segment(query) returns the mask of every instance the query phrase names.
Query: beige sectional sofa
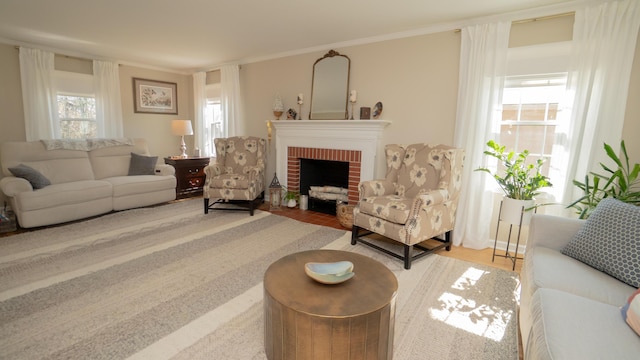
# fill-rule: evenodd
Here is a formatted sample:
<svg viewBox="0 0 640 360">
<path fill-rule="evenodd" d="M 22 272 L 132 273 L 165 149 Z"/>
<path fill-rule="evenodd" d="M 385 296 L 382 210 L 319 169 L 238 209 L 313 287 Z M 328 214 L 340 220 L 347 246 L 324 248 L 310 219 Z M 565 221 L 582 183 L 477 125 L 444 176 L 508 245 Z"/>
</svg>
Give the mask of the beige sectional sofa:
<svg viewBox="0 0 640 360">
<path fill-rule="evenodd" d="M 521 298 L 519 320 L 524 350 L 524 359 L 640 359 L 640 338 L 623 319 L 621 308 L 637 290 L 640 255 L 640 209 L 632 205 L 603 200 L 598 206 L 600 213 L 592 215 L 588 221 L 543 215 L 534 215 L 530 224 L 530 230 L 521 278 Z M 627 277 L 626 282 L 620 280 L 609 273 L 621 278 Z M 616 273 L 616 267 L 623 271 Z M 575 253 L 583 251 L 582 255 Z"/>
<path fill-rule="evenodd" d="M 55 224 L 85 218 L 118 210 L 147 206 L 176 199 L 176 185 L 175 170 L 171 165 L 157 164 L 157 157 L 149 157 L 147 145 L 144 139 L 93 139 L 84 141 L 49 141 L 9 142 L 3 143 L 0 149 L 0 161 L 4 176 L 0 181 L 0 188 L 9 201 L 21 227 L 27 228 Z M 36 170 L 35 181 L 29 173 L 28 179 L 14 176 L 10 168 L 15 172 L 22 169 Z"/>
</svg>

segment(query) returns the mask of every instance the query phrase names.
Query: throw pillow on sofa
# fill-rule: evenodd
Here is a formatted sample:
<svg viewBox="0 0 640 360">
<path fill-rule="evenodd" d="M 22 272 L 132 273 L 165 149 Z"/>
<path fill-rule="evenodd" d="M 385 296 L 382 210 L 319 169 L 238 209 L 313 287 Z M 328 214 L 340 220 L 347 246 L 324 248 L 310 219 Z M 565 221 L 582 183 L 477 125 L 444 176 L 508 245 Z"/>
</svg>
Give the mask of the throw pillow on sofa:
<svg viewBox="0 0 640 360">
<path fill-rule="evenodd" d="M 626 304 L 622 308 L 621 310 L 623 318 L 628 325 L 640 336 L 640 290 L 637 290 L 630 296 Z"/>
<path fill-rule="evenodd" d="M 601 201 L 582 227 L 562 251 L 566 255 L 574 258 L 612 276 L 636 288 L 640 287 L 640 207 L 611 198 L 606 198 Z"/>
<path fill-rule="evenodd" d="M 131 157 L 128 175 L 130 176 L 135 175 L 155 175 L 155 168 L 157 161 L 158 156 L 145 156 L 133 153 L 131 153 Z"/>
<path fill-rule="evenodd" d="M 33 189 L 40 189 L 52 184 L 51 183 L 50 180 L 36 170 L 24 164 L 19 165 L 15 167 L 7 168 L 14 176 L 26 179 L 32 185 Z"/>
</svg>

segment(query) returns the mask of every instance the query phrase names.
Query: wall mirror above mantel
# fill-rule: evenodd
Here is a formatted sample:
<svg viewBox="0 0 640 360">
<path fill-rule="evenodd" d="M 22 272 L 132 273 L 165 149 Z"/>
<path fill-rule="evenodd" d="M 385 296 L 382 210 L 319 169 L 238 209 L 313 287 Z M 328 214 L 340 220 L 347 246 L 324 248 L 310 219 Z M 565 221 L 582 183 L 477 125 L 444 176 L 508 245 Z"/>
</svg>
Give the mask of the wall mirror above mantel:
<svg viewBox="0 0 640 360">
<path fill-rule="evenodd" d="M 309 120 L 343 120 L 348 118 L 348 100 L 350 65 L 350 59 L 345 55 L 343 55 L 331 49 L 329 52 L 315 62 L 313 66 L 312 85 Z"/>
</svg>

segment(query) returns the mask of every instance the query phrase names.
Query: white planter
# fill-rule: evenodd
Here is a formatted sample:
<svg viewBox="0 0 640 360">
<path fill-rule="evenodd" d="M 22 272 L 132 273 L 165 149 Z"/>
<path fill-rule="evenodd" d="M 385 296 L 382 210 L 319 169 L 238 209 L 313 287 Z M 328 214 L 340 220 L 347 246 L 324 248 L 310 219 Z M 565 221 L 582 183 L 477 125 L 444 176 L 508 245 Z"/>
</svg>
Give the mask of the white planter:
<svg viewBox="0 0 640 360">
<path fill-rule="evenodd" d="M 530 221 L 531 217 L 534 212 L 533 208 L 535 204 L 535 200 L 518 200 L 506 197 L 504 197 L 502 201 L 500 217 L 500 220 L 507 223 L 515 225 L 528 225 Z M 520 222 L 522 217 L 522 223 Z"/>
<path fill-rule="evenodd" d="M 295 199 L 289 199 L 287 203 L 287 205 L 289 208 L 293 208 L 296 207 L 297 203 Z"/>
</svg>

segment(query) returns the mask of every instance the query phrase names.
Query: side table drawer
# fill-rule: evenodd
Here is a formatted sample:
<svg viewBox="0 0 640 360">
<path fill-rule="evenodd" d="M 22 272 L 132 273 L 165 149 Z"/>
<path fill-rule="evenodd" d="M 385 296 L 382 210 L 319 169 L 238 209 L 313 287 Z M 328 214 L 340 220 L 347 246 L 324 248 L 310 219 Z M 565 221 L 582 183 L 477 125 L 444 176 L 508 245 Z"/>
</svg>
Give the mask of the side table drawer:
<svg viewBox="0 0 640 360">
<path fill-rule="evenodd" d="M 200 176 L 198 177 L 192 177 L 187 180 L 187 183 L 190 188 L 202 188 L 204 185 L 205 181 L 205 177 Z"/>
<path fill-rule="evenodd" d="M 193 177 L 204 176 L 204 169 L 201 167 L 191 167 L 182 169 L 184 172 L 184 176 L 189 177 Z"/>
</svg>

